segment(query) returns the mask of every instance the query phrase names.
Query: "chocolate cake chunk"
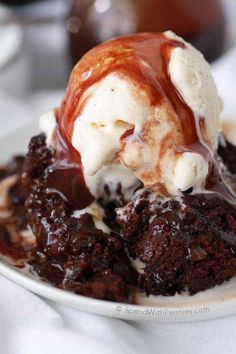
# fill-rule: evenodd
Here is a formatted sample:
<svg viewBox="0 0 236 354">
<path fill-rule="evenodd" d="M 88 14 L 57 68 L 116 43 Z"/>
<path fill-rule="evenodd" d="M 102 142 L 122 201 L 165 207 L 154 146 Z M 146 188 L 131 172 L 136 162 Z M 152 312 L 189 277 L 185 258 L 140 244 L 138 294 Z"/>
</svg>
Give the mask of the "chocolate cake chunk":
<svg viewBox="0 0 236 354">
<path fill-rule="evenodd" d="M 35 182 L 33 181 L 37 178 L 43 177 L 44 172 L 49 165 L 53 163 L 52 153 L 52 149 L 48 148 L 46 145 L 46 137 L 44 134 L 40 134 L 31 138 L 28 149 L 28 153 L 27 153 L 22 175 L 22 179 L 23 183 L 26 187 L 30 188 L 30 185 Z"/>
<path fill-rule="evenodd" d="M 79 219 L 72 217 L 72 211 L 68 205 L 60 198 L 56 195 L 45 196 L 40 185 L 38 185 L 28 198 L 26 203 L 29 214 L 29 222 L 37 239 L 37 251 L 35 255 L 35 259 L 31 262 L 38 274 L 45 279 L 61 288 L 70 290 L 76 293 L 99 298 L 116 301 L 128 301 L 130 290 L 128 286 L 135 282 L 135 273 L 132 269 L 128 258 L 124 250 L 124 245 L 122 240 L 116 233 L 105 234 L 102 230 L 96 229 L 91 214 L 84 214 Z M 39 197 L 40 203 L 37 202 Z"/>
<path fill-rule="evenodd" d="M 96 228 L 91 214 L 85 214 L 78 218 L 73 217 L 74 208 L 66 200 L 57 193 L 47 190 L 47 169 L 50 165 L 53 158 L 53 151 L 46 148 L 44 136 L 38 136 L 31 140 L 23 174 L 23 179 L 29 189 L 29 194 L 25 204 L 28 222 L 31 227 L 36 238 L 37 246 L 34 257 L 31 261 L 34 270 L 44 279 L 61 288 L 70 290 L 78 294 L 115 301 L 129 301 L 130 291 L 130 285 L 135 284 L 136 273 L 132 268 L 128 257 L 125 252 L 124 243 L 118 234 L 112 232 L 108 234 Z"/>
<path fill-rule="evenodd" d="M 142 261 L 145 265 L 139 276 L 139 286 L 148 294 L 172 295 L 188 289 L 191 294 L 212 287 L 223 282 L 236 274 L 236 208 L 215 194 L 186 195 L 180 198 L 165 198 L 159 196 L 150 190 L 143 190 L 135 195 L 130 203 L 123 208 L 117 210 L 117 220 L 122 230 L 123 236 L 127 243 L 129 254 L 135 259 Z"/>
<path fill-rule="evenodd" d="M 221 135 L 219 141 L 218 149 L 218 153 L 225 165 L 228 169 L 230 173 L 235 174 L 236 174 L 236 146 L 232 144 L 228 141 L 225 139 L 223 135 Z"/>
</svg>

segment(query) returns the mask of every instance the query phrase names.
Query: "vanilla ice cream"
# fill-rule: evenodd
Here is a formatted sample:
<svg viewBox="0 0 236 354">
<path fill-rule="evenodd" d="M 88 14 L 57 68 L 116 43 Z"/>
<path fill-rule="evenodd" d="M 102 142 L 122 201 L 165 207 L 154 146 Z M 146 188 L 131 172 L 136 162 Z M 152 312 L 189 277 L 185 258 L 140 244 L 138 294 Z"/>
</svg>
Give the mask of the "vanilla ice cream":
<svg viewBox="0 0 236 354">
<path fill-rule="evenodd" d="M 178 47 L 174 49 L 171 55 L 169 65 L 169 71 L 172 82 L 179 93 L 184 100 L 194 113 L 197 120 L 201 117 L 205 118 L 206 130 L 205 134 L 198 125 L 197 126 L 199 139 L 203 142 L 207 142 L 214 149 L 216 148 L 218 143 L 219 121 L 219 114 L 222 109 L 222 102 L 220 97 L 218 96 L 216 86 L 211 73 L 210 66 L 201 53 L 190 44 L 184 41 L 169 30 L 166 34 L 167 38 L 182 40 L 186 47 L 182 48 Z"/>
<path fill-rule="evenodd" d="M 211 161 L 217 147 L 221 102 L 209 66 L 200 52 L 170 31 L 163 34 L 141 34 L 120 38 L 104 43 L 86 54 L 72 72 L 66 96 L 61 108 L 57 112 L 57 120 L 62 135 L 69 141 L 80 156 L 85 180 L 90 191 L 96 198 L 104 195 L 104 185 L 109 186 L 110 192 L 115 193 L 118 182 L 122 183 L 123 193 L 131 195 L 141 182 L 146 186 L 155 186 L 158 192 L 176 196 L 191 188 L 195 190 L 203 189 Z M 47 135 L 49 145 L 55 128 L 56 120 L 51 113 L 41 119 L 41 128 Z"/>
</svg>

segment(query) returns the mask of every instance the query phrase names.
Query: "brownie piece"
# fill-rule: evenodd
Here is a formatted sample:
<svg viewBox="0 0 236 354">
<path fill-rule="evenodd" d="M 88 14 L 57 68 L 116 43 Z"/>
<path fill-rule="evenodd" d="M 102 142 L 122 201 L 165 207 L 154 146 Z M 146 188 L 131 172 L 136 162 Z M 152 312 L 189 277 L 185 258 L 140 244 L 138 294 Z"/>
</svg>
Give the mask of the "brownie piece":
<svg viewBox="0 0 236 354">
<path fill-rule="evenodd" d="M 143 190 L 136 193 L 131 202 L 124 207 L 117 209 L 117 221 L 121 227 L 123 236 L 126 241 L 129 254 L 135 259 L 142 261 L 145 265 L 138 278 L 139 286 L 149 295 L 171 295 L 186 290 L 193 294 L 221 283 L 236 274 L 236 208 L 217 195 L 211 194 L 186 195 L 180 198 L 162 198 L 150 190 Z"/>
<path fill-rule="evenodd" d="M 52 149 L 48 148 L 46 145 L 46 137 L 44 134 L 40 134 L 31 138 L 28 149 L 28 152 L 26 156 L 26 160 L 23 168 L 22 179 L 23 184 L 30 189 L 31 184 L 34 183 L 35 178 L 40 178 L 43 174 L 48 166 L 53 163 Z"/>
<path fill-rule="evenodd" d="M 136 273 L 132 268 L 128 257 L 125 251 L 124 243 L 118 234 L 113 232 L 107 234 L 95 227 L 92 216 L 86 213 L 79 218 L 73 217 L 74 209 L 61 195 L 47 189 L 47 169 L 53 162 L 53 151 L 46 147 L 44 135 L 40 135 L 31 140 L 23 174 L 23 181 L 29 190 L 29 194 L 25 204 L 27 212 L 27 219 L 36 237 L 37 247 L 31 263 L 34 269 L 42 278 L 59 287 L 80 294 L 97 298 L 122 302 L 129 301 L 131 286 L 136 282 Z"/>
</svg>

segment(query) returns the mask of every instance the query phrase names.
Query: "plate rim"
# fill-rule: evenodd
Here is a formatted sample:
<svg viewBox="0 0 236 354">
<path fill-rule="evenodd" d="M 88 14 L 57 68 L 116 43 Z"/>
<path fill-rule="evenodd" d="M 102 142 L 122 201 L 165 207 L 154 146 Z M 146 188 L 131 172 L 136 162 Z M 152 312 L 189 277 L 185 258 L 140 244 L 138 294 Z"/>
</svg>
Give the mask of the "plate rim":
<svg viewBox="0 0 236 354">
<path fill-rule="evenodd" d="M 4 276 L 18 285 L 30 291 L 35 294 L 52 301 L 78 310 L 103 316 L 132 321 L 143 321 L 168 322 L 186 322 L 208 320 L 229 316 L 236 313 L 236 295 L 226 300 L 223 299 L 215 302 L 204 303 L 205 308 L 209 309 L 208 311 L 199 313 L 194 312 L 195 309 L 200 309 L 200 307 L 195 307 L 192 305 L 187 304 L 183 307 L 182 305 L 170 306 L 166 304 L 156 306 L 152 306 L 135 304 L 121 303 L 97 299 L 81 295 L 75 294 L 66 290 L 57 288 L 52 285 L 23 272 L 18 268 L 4 260 L 0 257 L 0 274 Z"/>
</svg>

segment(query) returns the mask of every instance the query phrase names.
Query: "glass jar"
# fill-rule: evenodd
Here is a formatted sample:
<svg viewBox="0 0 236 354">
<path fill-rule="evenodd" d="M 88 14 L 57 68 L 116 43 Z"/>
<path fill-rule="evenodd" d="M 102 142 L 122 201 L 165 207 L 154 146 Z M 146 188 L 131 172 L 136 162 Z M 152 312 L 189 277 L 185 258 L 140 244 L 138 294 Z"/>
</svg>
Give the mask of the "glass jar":
<svg viewBox="0 0 236 354">
<path fill-rule="evenodd" d="M 71 54 L 72 53 L 73 62 L 77 62 L 80 57 L 87 51 L 99 43 L 116 36 L 124 35 L 137 32 L 172 30 L 189 41 L 201 51 L 202 51 L 208 61 L 213 61 L 222 53 L 224 41 L 224 16 L 220 0 L 124 0 L 72 0 L 70 13 L 67 25 L 69 33 Z"/>
</svg>

